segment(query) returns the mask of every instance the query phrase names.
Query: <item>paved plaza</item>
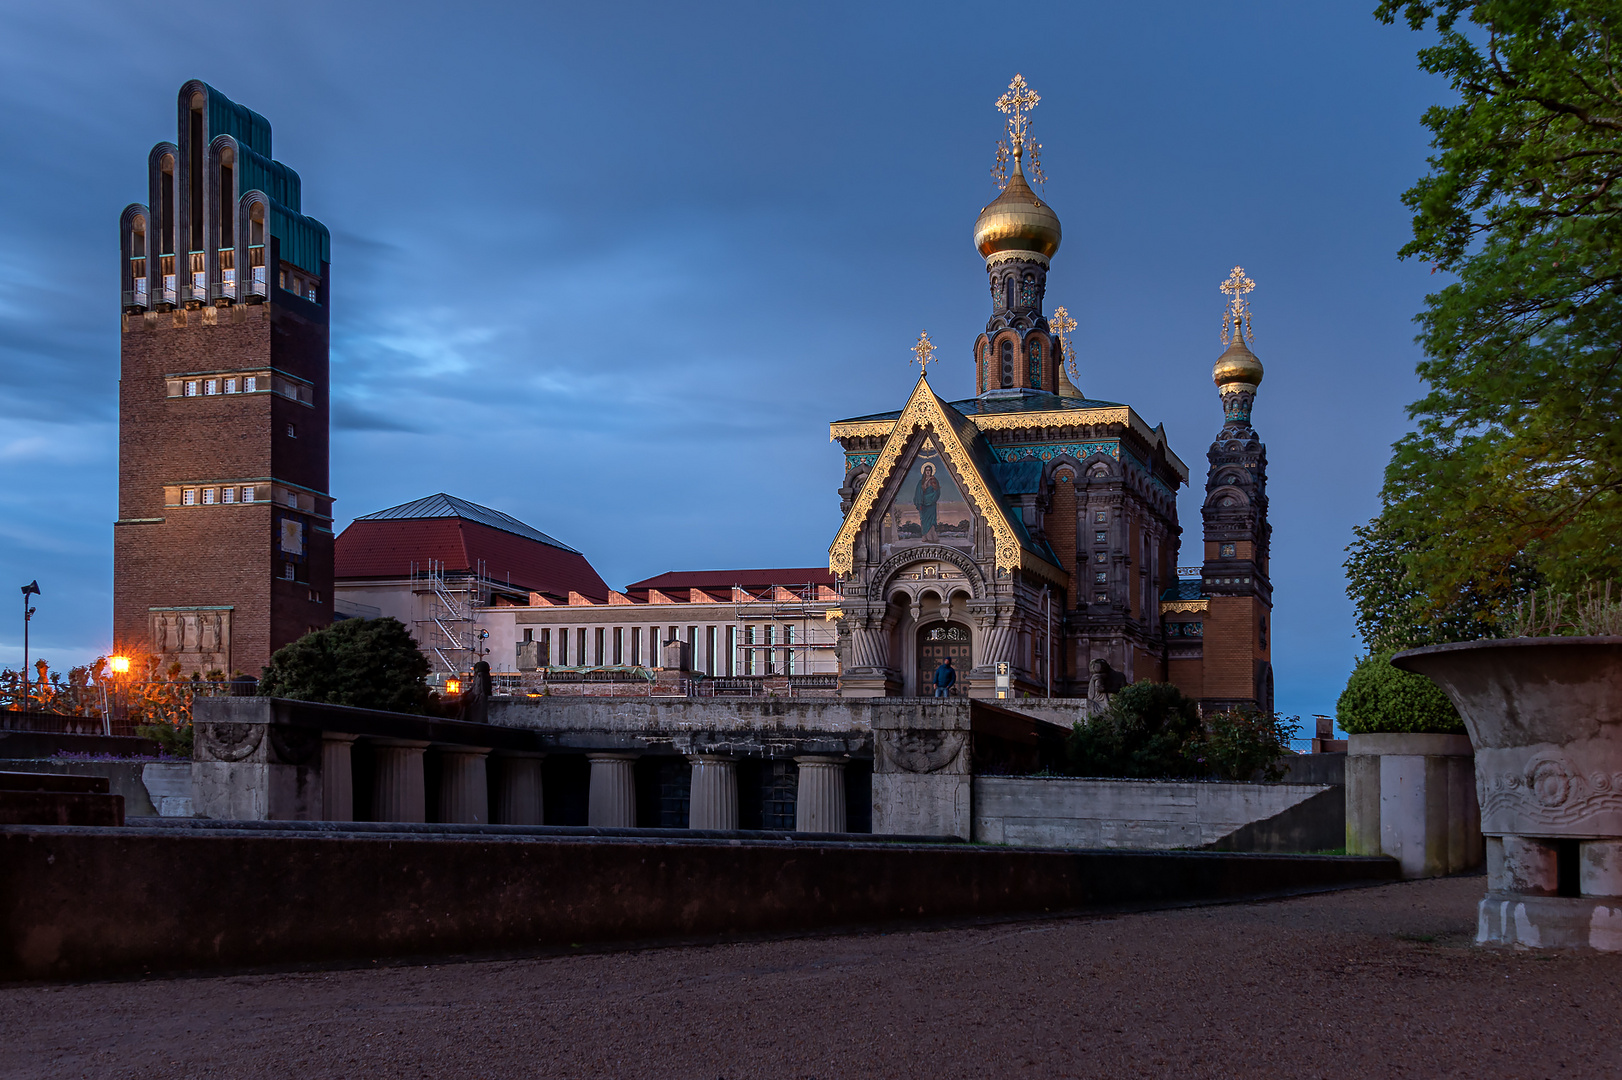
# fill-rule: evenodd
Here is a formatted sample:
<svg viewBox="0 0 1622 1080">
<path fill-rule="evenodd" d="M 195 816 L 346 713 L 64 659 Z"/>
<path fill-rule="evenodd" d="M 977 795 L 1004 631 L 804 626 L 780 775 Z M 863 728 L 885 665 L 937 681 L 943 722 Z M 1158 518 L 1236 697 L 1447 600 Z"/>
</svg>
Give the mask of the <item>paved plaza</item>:
<svg viewBox="0 0 1622 1080">
<path fill-rule="evenodd" d="M 743 1078 L 952 1077 L 1622 1077 L 1622 955 L 1558 955 L 1481 949 L 1470 945 L 1482 876 L 1389 885 L 1271 902 L 1036 922 L 423 966 L 0 988 L 0 1077 L 502 1077 L 506 1076 Z"/>
</svg>

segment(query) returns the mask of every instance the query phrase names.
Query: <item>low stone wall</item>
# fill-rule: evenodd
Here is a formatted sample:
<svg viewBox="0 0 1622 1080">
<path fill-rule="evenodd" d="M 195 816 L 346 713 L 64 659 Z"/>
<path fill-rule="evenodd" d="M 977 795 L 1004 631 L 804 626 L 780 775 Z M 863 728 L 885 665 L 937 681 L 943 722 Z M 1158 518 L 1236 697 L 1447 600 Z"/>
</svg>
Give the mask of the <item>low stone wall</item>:
<svg viewBox="0 0 1622 1080">
<path fill-rule="evenodd" d="M 0 770 L 107 778 L 111 793 L 123 797 L 126 817 L 190 817 L 194 812 L 192 795 L 191 764 L 186 761 L 146 761 L 138 759 L 85 759 L 51 757 L 31 759 L 0 759 Z"/>
<path fill-rule="evenodd" d="M 420 827 L 414 832 L 323 825 L 246 827 L 193 822 L 184 827 L 75 828 L 15 826 L 0 829 L 0 979 L 81 978 L 127 973 L 564 948 L 586 942 L 686 939 L 942 919 L 1053 913 L 1116 905 L 1148 905 L 1239 899 L 1392 880 L 1396 865 L 1389 859 L 1200 853 L 1061 852 L 882 842 L 654 836 L 581 837 L 535 829 Z"/>
<path fill-rule="evenodd" d="M 1344 838 L 1344 798 L 1339 787 L 1318 784 L 1253 784 L 1131 780 L 980 776 L 973 780 L 973 839 L 980 842 L 1068 848 L 1193 849 L 1218 845 L 1249 851 L 1319 851 L 1339 848 Z"/>
</svg>

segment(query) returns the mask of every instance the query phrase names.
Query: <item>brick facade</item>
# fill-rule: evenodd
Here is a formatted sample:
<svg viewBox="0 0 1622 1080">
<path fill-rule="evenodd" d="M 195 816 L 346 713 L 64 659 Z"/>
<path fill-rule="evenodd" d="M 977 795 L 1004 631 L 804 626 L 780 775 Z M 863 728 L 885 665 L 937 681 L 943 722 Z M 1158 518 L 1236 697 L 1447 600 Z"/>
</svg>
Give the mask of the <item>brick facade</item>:
<svg viewBox="0 0 1622 1080">
<path fill-rule="evenodd" d="M 269 124 L 199 82 L 181 88 L 179 142 L 153 148 L 151 203 L 131 205 L 123 214 L 119 515 L 114 531 L 114 643 L 122 653 L 155 653 L 191 671 L 259 672 L 275 649 L 332 620 L 333 545 L 329 481 L 329 290 L 324 228 L 297 212 L 297 175 L 268 159 Z M 202 250 L 173 254 L 176 238 Z"/>
</svg>

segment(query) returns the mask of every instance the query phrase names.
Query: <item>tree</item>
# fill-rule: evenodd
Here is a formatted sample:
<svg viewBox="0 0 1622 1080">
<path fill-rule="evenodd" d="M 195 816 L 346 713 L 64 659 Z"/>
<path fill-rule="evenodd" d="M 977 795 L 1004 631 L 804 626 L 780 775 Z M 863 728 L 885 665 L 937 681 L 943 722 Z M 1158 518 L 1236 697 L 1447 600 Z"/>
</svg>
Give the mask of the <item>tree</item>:
<svg viewBox="0 0 1622 1080">
<path fill-rule="evenodd" d="M 428 664 L 405 626 L 397 620 L 388 617 L 376 619 L 346 619 L 307 635 L 275 652 L 257 687 L 260 695 L 410 713 L 424 713 L 428 702 Z"/>
<path fill-rule="evenodd" d="M 1456 279 L 1428 298 L 1419 321 L 1425 358 L 1417 369 L 1430 391 L 1409 409 L 1418 429 L 1395 444 L 1382 493 L 1382 512 L 1352 547 L 1348 568 L 1362 628 L 1404 625 L 1452 639 L 1492 634 L 1506 607 L 1541 579 L 1563 591 L 1577 591 L 1586 579 L 1622 579 L 1622 426 L 1615 421 L 1622 402 L 1622 72 L 1616 50 L 1622 10 L 1613 0 L 1384 1 L 1375 14 L 1388 23 L 1401 14 L 1414 30 L 1432 25 L 1440 40 L 1419 53 L 1421 68 L 1448 77 L 1460 102 L 1428 109 L 1422 121 L 1432 134 L 1431 171 L 1402 197 L 1413 212 L 1413 239 L 1399 255 L 1424 259 Z M 1366 588 L 1393 561 L 1400 569 L 1390 589 Z M 1474 28 L 1459 28 L 1466 12 Z"/>
<path fill-rule="evenodd" d="M 1390 662 L 1392 652 L 1379 652 L 1363 658 L 1354 669 L 1336 707 L 1337 721 L 1344 731 L 1355 734 L 1386 732 L 1458 733 L 1465 731 L 1462 719 L 1446 694 L 1429 678 L 1396 668 Z"/>
</svg>

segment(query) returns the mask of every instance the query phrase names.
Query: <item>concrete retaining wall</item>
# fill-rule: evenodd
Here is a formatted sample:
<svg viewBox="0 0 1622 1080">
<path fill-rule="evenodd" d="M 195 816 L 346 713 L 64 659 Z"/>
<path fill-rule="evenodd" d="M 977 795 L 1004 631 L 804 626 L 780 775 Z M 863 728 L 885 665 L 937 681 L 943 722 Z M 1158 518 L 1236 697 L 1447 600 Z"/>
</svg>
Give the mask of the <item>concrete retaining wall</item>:
<svg viewBox="0 0 1622 1080">
<path fill-rule="evenodd" d="M 281 830 L 268 823 L 257 827 L 0 827 L 0 978 L 79 978 L 133 972 L 544 949 L 586 942 L 709 937 L 936 919 L 1060 912 L 1106 905 L 1142 905 L 1233 899 L 1392 880 L 1392 860 L 1204 853 L 1051 852 L 947 845 L 742 839 L 590 838 L 504 833 L 498 829 L 425 832 L 341 831 L 334 825 Z"/>
<path fill-rule="evenodd" d="M 1071 848 L 1190 849 L 1229 844 L 1256 851 L 1312 851 L 1339 848 L 1344 836 L 1344 799 L 1338 786 L 1302 784 L 1252 784 L 1083 779 L 1056 777 L 976 777 L 973 782 L 973 839 L 983 842 Z"/>
</svg>

